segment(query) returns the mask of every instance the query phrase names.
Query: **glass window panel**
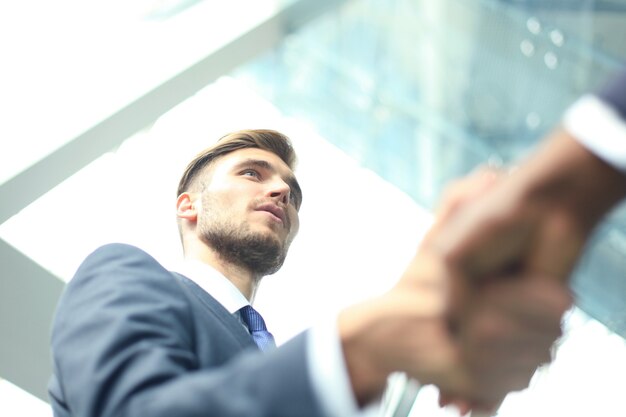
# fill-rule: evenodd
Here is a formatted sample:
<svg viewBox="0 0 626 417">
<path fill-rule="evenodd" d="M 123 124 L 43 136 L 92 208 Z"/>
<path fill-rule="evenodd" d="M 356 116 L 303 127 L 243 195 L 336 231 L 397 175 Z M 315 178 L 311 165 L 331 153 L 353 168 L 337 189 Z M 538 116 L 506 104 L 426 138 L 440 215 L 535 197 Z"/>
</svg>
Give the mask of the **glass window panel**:
<svg viewBox="0 0 626 417">
<path fill-rule="evenodd" d="M 396 185 L 425 207 L 433 207 L 447 182 L 485 163 L 514 163 L 525 156 L 542 136 L 557 123 L 564 109 L 580 95 L 595 88 L 624 64 L 626 53 L 621 45 L 626 37 L 626 1 L 541 1 L 463 0 L 421 1 L 397 0 L 382 3 L 374 0 L 349 2 L 338 13 L 327 16 L 288 38 L 281 47 L 237 72 L 237 76 L 272 101 L 287 114 L 310 118 L 330 141 Z M 625 239 L 626 209 L 621 208 L 593 241 L 573 280 L 573 287 L 581 307 L 615 331 L 626 337 L 625 301 L 615 295 L 626 293 L 622 259 L 626 254 L 626 246 L 614 243 Z"/>
</svg>

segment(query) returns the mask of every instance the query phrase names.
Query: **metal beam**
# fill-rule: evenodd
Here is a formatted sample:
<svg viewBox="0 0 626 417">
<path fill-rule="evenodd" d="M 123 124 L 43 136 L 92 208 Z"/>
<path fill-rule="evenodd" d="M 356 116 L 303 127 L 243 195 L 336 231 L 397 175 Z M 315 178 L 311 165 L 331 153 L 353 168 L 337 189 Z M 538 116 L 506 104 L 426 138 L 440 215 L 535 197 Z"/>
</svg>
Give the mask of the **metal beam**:
<svg viewBox="0 0 626 417">
<path fill-rule="evenodd" d="M 2 275 L 0 282 L 0 376 L 43 400 L 47 401 L 46 385 L 51 374 L 49 343 L 50 326 L 56 304 L 64 286 L 63 282 L 19 251 L 0 239 L 0 265 L 2 265 Z"/>
<path fill-rule="evenodd" d="M 195 64 L 135 100 L 128 105 L 7 181 L 0 186 L 0 224 L 4 222 L 45 193 L 108 151 L 112 150 L 132 135 L 152 123 L 163 114 L 221 76 L 228 73 L 233 69 L 275 46 L 288 34 L 325 12 L 345 2 L 347 0 L 299 0 L 292 3 L 239 37 L 215 51 Z"/>
<path fill-rule="evenodd" d="M 626 12 L 626 5 L 622 2 L 611 0 L 578 1 L 564 0 L 499 0 L 500 2 L 514 6 L 525 10 L 532 9 L 533 11 L 542 10 L 570 12 L 594 12 L 617 13 L 622 13 Z"/>
</svg>

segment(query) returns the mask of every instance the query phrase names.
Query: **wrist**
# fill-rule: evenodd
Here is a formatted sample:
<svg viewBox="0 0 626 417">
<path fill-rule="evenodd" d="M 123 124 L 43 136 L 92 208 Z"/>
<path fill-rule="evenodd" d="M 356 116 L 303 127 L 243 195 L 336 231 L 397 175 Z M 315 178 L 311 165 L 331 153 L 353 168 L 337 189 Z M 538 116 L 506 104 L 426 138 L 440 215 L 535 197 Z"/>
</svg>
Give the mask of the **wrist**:
<svg viewBox="0 0 626 417">
<path fill-rule="evenodd" d="M 338 319 L 338 330 L 346 366 L 353 392 L 359 406 L 363 406 L 380 397 L 385 387 L 388 376 L 392 370 L 386 370 L 380 365 L 371 348 L 374 342 L 367 331 L 375 323 L 377 309 L 374 300 L 349 307 L 340 313 Z"/>
<path fill-rule="evenodd" d="M 424 383 L 444 383 L 453 387 L 457 386 L 458 360 L 458 353 L 450 337 L 448 328 L 443 316 L 446 307 L 445 296 L 445 286 L 438 282 L 437 277 L 431 277 L 428 273 L 434 273 L 433 267 L 427 262 L 428 258 L 418 256 L 416 261 L 410 264 L 400 281 L 388 292 L 381 296 L 343 310 L 338 316 L 338 329 L 348 373 L 358 405 L 362 406 L 378 398 L 382 394 L 391 373 L 401 371 Z"/>
<path fill-rule="evenodd" d="M 626 179 L 623 174 L 593 154 L 563 130 L 556 130 L 532 160 L 527 161 L 511 179 L 518 182 L 518 196 L 511 196 L 529 202 L 539 210 L 558 212 L 562 215 L 570 217 L 570 221 L 578 227 L 583 234 L 588 234 L 600 220 L 626 193 Z"/>
</svg>

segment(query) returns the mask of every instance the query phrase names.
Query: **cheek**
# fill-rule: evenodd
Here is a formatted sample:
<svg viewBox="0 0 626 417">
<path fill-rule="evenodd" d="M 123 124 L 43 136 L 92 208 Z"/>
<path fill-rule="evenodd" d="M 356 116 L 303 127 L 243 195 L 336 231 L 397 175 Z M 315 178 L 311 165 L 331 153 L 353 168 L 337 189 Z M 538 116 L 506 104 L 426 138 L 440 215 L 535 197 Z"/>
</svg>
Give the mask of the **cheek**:
<svg viewBox="0 0 626 417">
<path fill-rule="evenodd" d="M 221 202 L 222 206 L 228 208 L 228 207 L 246 209 L 253 204 L 255 199 L 259 197 L 257 191 L 246 182 L 242 184 L 230 184 L 226 187 L 215 189 L 214 194 L 217 199 Z"/>
<path fill-rule="evenodd" d="M 202 212 L 203 221 L 208 223 L 230 221 L 235 221 L 241 217 L 241 213 L 246 209 L 242 206 L 241 202 L 227 193 L 213 192 L 205 197 L 203 200 L 203 214 Z"/>
<path fill-rule="evenodd" d="M 296 236 L 299 230 L 299 218 L 298 213 L 294 211 L 294 212 L 291 217 L 292 220 L 290 234 L 292 235 L 292 239 Z"/>
<path fill-rule="evenodd" d="M 232 210 L 236 210 L 237 208 L 245 206 L 245 202 L 242 196 L 243 193 L 230 189 L 225 191 L 218 190 L 214 191 L 210 194 L 209 201 L 217 208 L 224 210 L 228 213 Z"/>
</svg>

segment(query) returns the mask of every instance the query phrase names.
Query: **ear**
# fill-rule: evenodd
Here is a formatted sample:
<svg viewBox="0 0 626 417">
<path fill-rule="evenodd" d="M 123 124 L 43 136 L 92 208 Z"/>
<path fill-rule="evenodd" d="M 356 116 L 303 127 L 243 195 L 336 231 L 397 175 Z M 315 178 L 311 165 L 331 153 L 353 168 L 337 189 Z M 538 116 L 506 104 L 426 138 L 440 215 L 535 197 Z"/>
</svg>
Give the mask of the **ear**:
<svg viewBox="0 0 626 417">
<path fill-rule="evenodd" d="M 176 206 L 177 208 L 177 217 L 194 223 L 197 221 L 197 217 L 198 213 L 196 203 L 197 198 L 188 192 L 184 192 L 178 197 Z"/>
</svg>

